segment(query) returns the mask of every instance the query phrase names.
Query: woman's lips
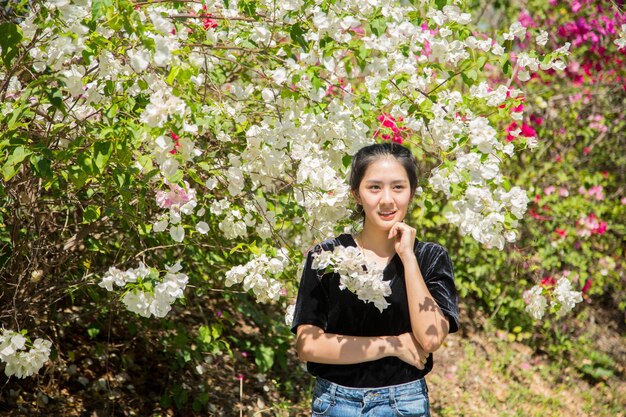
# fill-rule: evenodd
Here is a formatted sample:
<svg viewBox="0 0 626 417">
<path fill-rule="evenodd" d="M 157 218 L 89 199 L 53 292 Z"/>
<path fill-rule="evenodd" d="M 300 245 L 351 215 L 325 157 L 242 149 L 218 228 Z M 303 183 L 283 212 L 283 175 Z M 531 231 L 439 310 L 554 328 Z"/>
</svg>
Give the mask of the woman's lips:
<svg viewBox="0 0 626 417">
<path fill-rule="evenodd" d="M 383 212 L 379 212 L 379 216 L 383 219 L 385 220 L 389 220 L 393 218 L 395 216 L 396 212 L 397 211 L 387 211 Z"/>
</svg>

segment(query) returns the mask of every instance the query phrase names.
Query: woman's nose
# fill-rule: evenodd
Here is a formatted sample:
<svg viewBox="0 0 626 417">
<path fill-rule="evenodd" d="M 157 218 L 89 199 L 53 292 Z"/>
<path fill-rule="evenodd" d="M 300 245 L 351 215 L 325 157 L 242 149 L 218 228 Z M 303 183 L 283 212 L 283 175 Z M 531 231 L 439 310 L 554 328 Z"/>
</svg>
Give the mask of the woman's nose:
<svg viewBox="0 0 626 417">
<path fill-rule="evenodd" d="M 382 192 L 381 199 L 382 202 L 389 202 L 392 200 L 392 196 L 391 189 L 387 188 L 384 188 Z"/>
</svg>

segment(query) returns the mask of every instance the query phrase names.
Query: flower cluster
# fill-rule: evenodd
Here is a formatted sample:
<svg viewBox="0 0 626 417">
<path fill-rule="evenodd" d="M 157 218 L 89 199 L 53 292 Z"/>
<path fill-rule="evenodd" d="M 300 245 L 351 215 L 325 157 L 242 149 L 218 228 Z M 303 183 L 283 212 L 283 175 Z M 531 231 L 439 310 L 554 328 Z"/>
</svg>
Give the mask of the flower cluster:
<svg viewBox="0 0 626 417">
<path fill-rule="evenodd" d="M 182 268 L 179 262 L 172 266 L 166 266 L 166 274 L 158 280 L 158 272 L 147 267 L 142 261 L 137 268 L 132 268 L 125 271 L 112 267 L 107 271 L 98 285 L 110 291 L 114 290 L 113 284 L 121 287 L 125 287 L 126 291 L 121 300 L 128 310 L 147 318 L 153 315 L 160 318 L 165 317 L 171 309 L 171 305 L 179 298 L 183 298 L 188 279 L 187 275 L 180 272 Z"/>
<path fill-rule="evenodd" d="M 377 268 L 368 268 L 364 255 L 359 248 L 351 246 L 345 247 L 340 245 L 333 248 L 333 250 L 323 250 L 313 253 L 313 257 L 312 268 L 317 270 L 324 271 L 330 270 L 340 275 L 340 289 L 347 289 L 357 295 L 360 300 L 373 303 L 380 312 L 390 305 L 385 298 L 391 294 L 390 281 L 383 281 L 383 269 Z"/>
<path fill-rule="evenodd" d="M 582 301 L 582 292 L 572 290 L 571 282 L 567 277 L 563 276 L 557 280 L 551 277 L 544 279 L 540 285 L 536 285 L 524 292 L 524 299 L 526 303 L 526 311 L 534 318 L 539 320 L 543 317 L 548 306 L 548 301 L 550 301 L 550 306 L 556 310 L 558 316 L 562 316 L 573 309 L 576 304 Z"/>
<path fill-rule="evenodd" d="M 402 117 L 396 118 L 389 114 L 383 113 L 376 118 L 381 124 L 374 134 L 374 137 L 379 137 L 383 140 L 391 140 L 396 143 L 402 144 L 408 129 L 402 125 L 404 121 Z"/>
<path fill-rule="evenodd" d="M 13 375 L 22 378 L 36 374 L 49 358 L 51 351 L 52 342 L 39 338 L 31 344 L 28 338 L 19 333 L 1 328 L 0 335 L 0 360 L 5 363 L 5 374 L 9 377 Z"/>
<path fill-rule="evenodd" d="M 161 215 L 153 225 L 152 231 L 156 232 L 162 232 L 169 226 L 169 232 L 172 239 L 177 242 L 183 242 L 185 235 L 185 230 L 181 223 L 181 214 L 192 215 L 194 209 L 197 205 L 195 190 L 185 181 L 184 183 L 185 187 L 182 187 L 176 184 L 169 184 L 169 191 L 158 190 L 156 197 L 156 201 L 158 206 L 165 209 L 169 209 L 169 213 Z M 196 226 L 196 230 L 203 234 L 208 231 L 208 224 L 201 221 Z M 206 211 L 202 208 L 197 213 L 200 217 Z"/>
<path fill-rule="evenodd" d="M 242 282 L 244 290 L 248 291 L 252 290 L 259 302 L 266 302 L 270 300 L 277 300 L 281 294 L 282 290 L 282 284 L 268 275 L 273 275 L 280 274 L 289 263 L 286 251 L 279 251 L 278 256 L 271 258 L 265 254 L 261 254 L 255 257 L 244 265 L 238 265 L 227 271 L 225 283 L 228 287 Z"/>
<path fill-rule="evenodd" d="M 588 237 L 596 234 L 601 235 L 605 233 L 608 227 L 606 222 L 599 219 L 594 213 L 590 213 L 590 214 L 586 216 L 582 215 L 576 222 L 578 236 L 584 237 Z"/>
<path fill-rule="evenodd" d="M 169 230 L 169 237 L 177 243 L 215 230 L 225 242 L 248 238 L 274 252 L 277 236 L 302 248 L 334 234 L 350 218 L 350 192 L 345 180 L 351 154 L 378 138 L 414 144 L 442 164 L 434 171 L 423 197 L 433 199 L 445 194 L 447 220 L 488 247 L 501 247 L 517 238 L 514 230 L 528 203 L 523 189 L 510 188 L 500 166 L 526 143 L 531 148 L 537 141 L 522 120 L 524 92 L 509 87 L 515 77 L 522 81 L 538 70 L 560 70 L 569 46 L 547 51 L 545 30 L 537 36 L 537 43 L 546 52 L 508 50 L 512 40 L 525 38 L 533 31 L 516 21 L 503 33 L 488 36 L 472 28 L 472 16 L 456 4 L 424 3 L 347 0 L 322 5 L 318 2 L 258 0 L 253 7 L 239 7 L 237 2 L 142 3 L 106 2 L 92 8 L 89 1 L 52 0 L 33 6 L 21 25 L 21 45 L 30 51 L 21 64 L 58 82 L 64 110 L 44 118 L 51 103 L 36 100 L 53 96 L 26 87 L 28 76 L 10 82 L 10 99 L 0 105 L 0 114 L 21 106 L 34 107 L 29 125 L 49 132 L 55 125 L 73 125 L 57 144 L 66 147 L 74 140 L 96 141 L 103 131 L 133 138 L 128 144 L 128 159 L 135 158 L 139 177 L 145 174 L 151 180 L 133 182 L 133 187 L 147 187 L 139 195 L 157 195 L 153 203 L 167 212 L 149 220 L 155 233 Z M 244 279 L 240 272 L 264 267 L 241 265 L 227 276 L 228 283 L 241 282 L 261 299 L 273 299 L 277 286 L 271 281 Z M 503 69 L 514 60 L 516 70 L 500 73 L 512 79 L 483 80 L 483 68 Z M 128 301 L 137 306 L 151 304 L 133 292 Z M 205 215 L 205 208 L 213 214 L 206 222 L 193 219 Z M 107 16 L 126 16 L 124 25 Z M 207 186 L 191 188 L 185 180 Z M 33 100 L 20 94 L 32 90 Z"/>
</svg>

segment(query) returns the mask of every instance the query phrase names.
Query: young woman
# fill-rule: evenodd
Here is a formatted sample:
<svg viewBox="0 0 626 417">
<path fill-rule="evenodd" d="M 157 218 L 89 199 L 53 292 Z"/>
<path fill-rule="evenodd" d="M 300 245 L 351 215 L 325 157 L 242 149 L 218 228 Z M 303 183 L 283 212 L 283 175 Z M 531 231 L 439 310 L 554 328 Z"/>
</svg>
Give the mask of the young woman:
<svg viewBox="0 0 626 417">
<path fill-rule="evenodd" d="M 363 229 L 357 234 L 344 234 L 319 244 L 308 254 L 298 293 L 292 331 L 297 334 L 296 348 L 300 359 L 306 362 L 308 371 L 316 377 L 312 407 L 313 416 L 376 416 L 429 416 L 428 390 L 423 377 L 434 367 L 431 353 L 439 349 L 447 334 L 458 330 L 458 309 L 451 262 L 446 250 L 438 244 L 416 241 L 416 230 L 403 222 L 417 187 L 417 163 L 411 152 L 403 146 L 389 142 L 363 147 L 353 158 L 350 180 L 351 190 L 363 219 Z M 362 301 L 353 293 L 340 287 L 339 273 L 315 270 L 312 266 L 315 255 L 324 250 L 331 251 L 338 246 L 358 248 L 365 257 L 365 270 L 383 270 L 383 281 L 389 281 L 392 294 L 385 298 L 389 305 L 381 311 L 374 304 Z"/>
</svg>

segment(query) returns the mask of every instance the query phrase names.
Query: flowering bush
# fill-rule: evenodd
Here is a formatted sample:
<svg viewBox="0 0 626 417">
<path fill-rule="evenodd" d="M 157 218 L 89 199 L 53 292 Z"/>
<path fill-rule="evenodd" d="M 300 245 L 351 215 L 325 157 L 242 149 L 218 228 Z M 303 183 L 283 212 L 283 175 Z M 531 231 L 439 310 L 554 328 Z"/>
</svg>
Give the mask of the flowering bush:
<svg viewBox="0 0 626 417">
<path fill-rule="evenodd" d="M 176 300 L 203 296 L 210 290 L 239 284 L 259 301 L 280 300 L 280 296 L 294 296 L 292 283 L 304 249 L 350 225 L 350 192 L 344 180 L 353 153 L 374 140 L 393 140 L 413 148 L 425 173 L 415 217 L 426 235 L 452 225 L 448 247 L 467 235 L 484 247 L 502 249 L 519 238 L 518 225 L 531 201 L 525 188 L 535 183 L 515 181 L 518 152 L 545 143 L 544 131 L 533 125 L 524 106 L 537 99 L 524 91 L 542 80 L 570 73 L 566 61 L 571 45 L 555 41 L 545 30 L 516 22 L 490 35 L 478 31 L 462 3 L 434 1 L 419 4 L 385 1 L 310 2 L 290 1 L 143 2 L 94 0 L 55 0 L 30 5 L 23 17 L 0 25 L 0 124 L 2 131 L 1 239 L 7 250 L 0 259 L 2 274 L 16 283 L 12 305 L 2 314 L 3 323 L 11 318 L 33 329 L 36 317 L 46 316 L 51 300 L 81 303 L 98 314 L 107 310 L 92 292 L 95 285 L 117 292 L 125 308 L 143 317 L 166 317 Z M 614 229 L 603 212 L 586 210 L 578 228 L 598 237 Z M 462 292 L 478 288 L 474 266 L 458 268 Z M 179 260 L 188 266 L 189 276 L 174 266 Z M 515 300 L 520 311 L 523 300 L 519 291 Z M 592 213 L 597 224 L 586 227 Z"/>
<path fill-rule="evenodd" d="M 482 250 L 467 239 L 458 246 L 449 246 L 454 241 L 449 235 L 441 236 L 441 229 L 428 237 L 448 245 L 449 250 L 469 266 L 455 269 L 462 298 L 471 299 L 501 326 L 510 330 L 530 327 L 533 323 L 523 311 L 529 312 L 535 320 L 535 339 L 546 344 L 559 330 L 571 335 L 577 327 L 558 313 L 568 311 L 574 301 L 602 305 L 612 311 L 623 312 L 626 307 L 623 289 L 625 277 L 622 218 L 626 213 L 623 185 L 625 158 L 620 150 L 624 144 L 622 132 L 626 124 L 623 68 L 624 52 L 620 47 L 618 28 L 626 21 L 623 13 L 608 3 L 591 1 L 552 1 L 549 5 L 544 2 L 530 2 L 526 9 L 514 11 L 514 15 L 529 32 L 516 41 L 521 51 L 527 45 L 536 44 L 539 49 L 550 50 L 570 45 L 564 71 L 549 70 L 532 74 L 527 81 L 515 80 L 512 85 L 526 88 L 529 93 L 515 108 L 524 111 L 506 127 L 508 141 L 516 143 L 527 134 L 537 139 L 526 144 L 534 150 L 518 154 L 502 167 L 529 196 L 528 209 L 516 242 L 502 252 Z M 572 297 L 557 297 L 556 277 L 569 280 Z M 422 215 L 424 223 L 445 227 L 437 216 Z M 526 65 L 528 58 L 520 52 L 516 56 Z M 532 96 L 532 91 L 543 91 L 543 96 Z M 500 74 L 495 72 L 491 75 L 499 80 Z M 555 28 L 550 34 L 544 31 L 548 28 Z"/>
</svg>

